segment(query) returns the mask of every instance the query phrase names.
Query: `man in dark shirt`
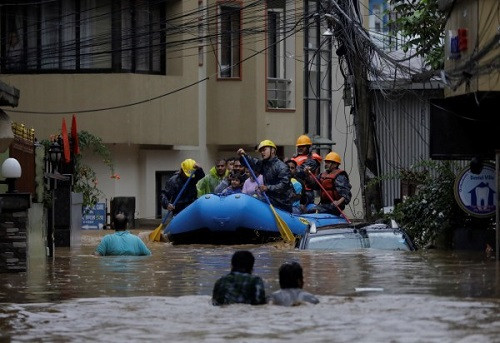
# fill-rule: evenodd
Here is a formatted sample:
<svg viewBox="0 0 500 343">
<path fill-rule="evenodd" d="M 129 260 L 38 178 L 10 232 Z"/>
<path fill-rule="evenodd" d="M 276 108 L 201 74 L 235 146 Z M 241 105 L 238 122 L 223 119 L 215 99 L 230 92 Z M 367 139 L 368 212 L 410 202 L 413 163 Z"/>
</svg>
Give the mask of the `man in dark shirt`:
<svg viewBox="0 0 500 343">
<path fill-rule="evenodd" d="M 249 251 L 238 251 L 233 254 L 231 262 L 232 268 L 230 273 L 217 280 L 213 288 L 212 305 L 224 305 L 237 303 L 257 305 L 261 304 L 265 304 L 266 300 L 264 284 L 262 279 L 258 276 L 252 275 L 253 268 L 255 260 L 253 254 Z"/>
</svg>

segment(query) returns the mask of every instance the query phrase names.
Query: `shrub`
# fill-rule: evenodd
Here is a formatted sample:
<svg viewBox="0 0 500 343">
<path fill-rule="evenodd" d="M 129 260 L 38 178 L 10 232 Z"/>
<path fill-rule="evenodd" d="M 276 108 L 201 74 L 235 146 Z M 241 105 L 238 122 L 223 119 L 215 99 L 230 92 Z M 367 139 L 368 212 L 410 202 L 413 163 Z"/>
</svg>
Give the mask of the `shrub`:
<svg viewBox="0 0 500 343">
<path fill-rule="evenodd" d="M 405 228 L 418 247 L 423 247 L 433 245 L 442 248 L 451 248 L 453 230 L 457 227 L 463 227 L 468 217 L 466 213 L 462 211 L 456 202 L 454 195 L 454 182 L 459 170 L 457 165 L 453 162 L 425 161 L 408 170 L 401 171 L 400 178 L 413 174 L 418 183 L 416 194 L 412 195 L 396 206 L 390 217 L 396 220 L 400 226 Z"/>
</svg>

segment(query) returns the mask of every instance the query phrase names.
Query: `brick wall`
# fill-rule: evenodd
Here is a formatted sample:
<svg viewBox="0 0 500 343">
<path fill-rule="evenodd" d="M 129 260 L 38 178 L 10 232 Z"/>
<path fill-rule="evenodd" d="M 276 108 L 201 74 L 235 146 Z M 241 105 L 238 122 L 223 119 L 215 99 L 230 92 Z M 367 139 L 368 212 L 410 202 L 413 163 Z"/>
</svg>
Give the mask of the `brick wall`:
<svg viewBox="0 0 500 343">
<path fill-rule="evenodd" d="M 28 210 L 30 207 L 30 194 L 22 193 L 12 193 L 10 194 L 0 194 L 0 273 L 11 272 L 21 272 L 27 270 L 27 238 Z"/>
</svg>

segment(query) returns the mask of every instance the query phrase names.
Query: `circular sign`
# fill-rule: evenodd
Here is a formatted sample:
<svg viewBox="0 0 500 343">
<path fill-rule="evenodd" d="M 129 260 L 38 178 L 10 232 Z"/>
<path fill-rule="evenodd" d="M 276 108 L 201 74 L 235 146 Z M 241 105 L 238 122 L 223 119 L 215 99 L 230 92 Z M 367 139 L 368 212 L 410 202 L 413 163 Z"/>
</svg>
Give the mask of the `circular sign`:
<svg viewBox="0 0 500 343">
<path fill-rule="evenodd" d="M 474 174 L 470 171 L 470 167 L 467 167 L 462 170 L 456 179 L 454 188 L 456 200 L 461 208 L 467 213 L 473 216 L 482 218 L 491 216 L 496 213 L 497 197 L 496 190 L 495 169 L 492 164 L 485 164 L 480 174 Z"/>
</svg>

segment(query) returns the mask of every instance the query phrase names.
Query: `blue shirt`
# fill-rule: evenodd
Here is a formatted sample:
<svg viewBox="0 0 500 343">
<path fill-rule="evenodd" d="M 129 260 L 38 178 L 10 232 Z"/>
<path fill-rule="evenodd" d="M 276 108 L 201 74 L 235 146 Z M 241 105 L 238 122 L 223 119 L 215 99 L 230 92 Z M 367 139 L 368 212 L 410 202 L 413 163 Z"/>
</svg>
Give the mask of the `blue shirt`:
<svg viewBox="0 0 500 343">
<path fill-rule="evenodd" d="M 113 234 L 107 235 L 102 239 L 100 243 L 96 249 L 96 252 L 103 256 L 114 255 L 130 255 L 134 256 L 147 255 L 151 255 L 151 251 L 147 248 L 143 241 L 137 236 L 132 234 L 128 231 L 118 231 Z"/>
<path fill-rule="evenodd" d="M 302 193 L 302 184 L 294 178 L 291 178 L 291 181 L 296 194 L 299 195 Z M 292 206 L 297 207 L 301 206 L 300 205 L 300 200 L 297 200 L 293 202 Z"/>
</svg>

